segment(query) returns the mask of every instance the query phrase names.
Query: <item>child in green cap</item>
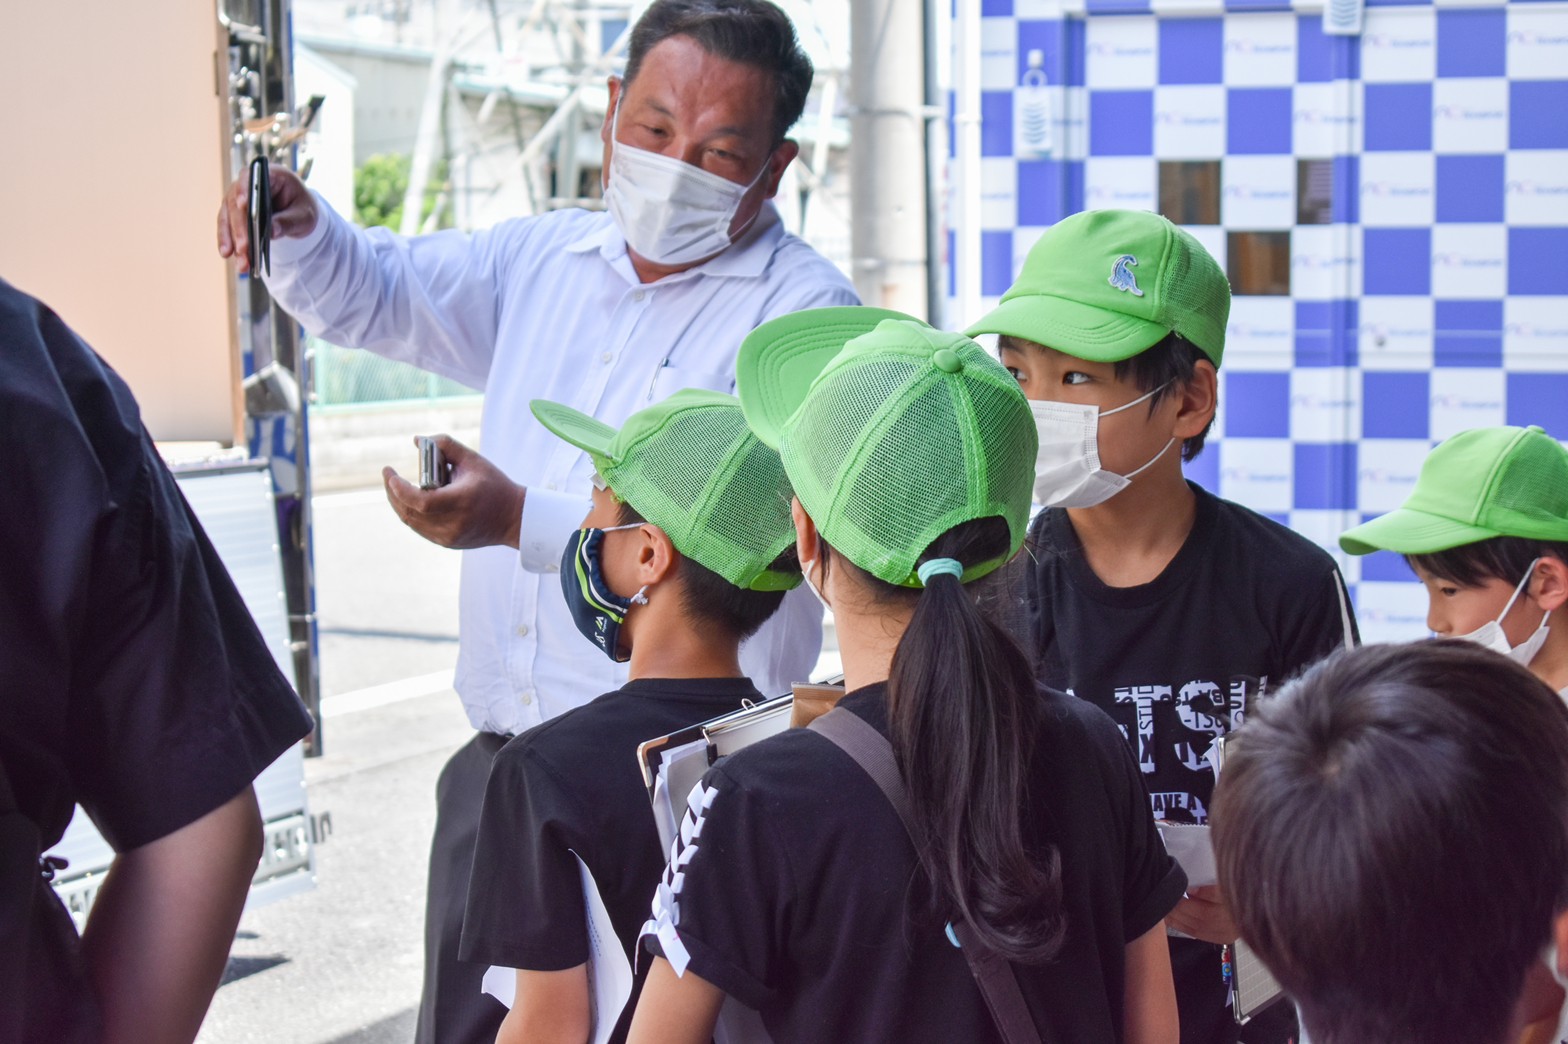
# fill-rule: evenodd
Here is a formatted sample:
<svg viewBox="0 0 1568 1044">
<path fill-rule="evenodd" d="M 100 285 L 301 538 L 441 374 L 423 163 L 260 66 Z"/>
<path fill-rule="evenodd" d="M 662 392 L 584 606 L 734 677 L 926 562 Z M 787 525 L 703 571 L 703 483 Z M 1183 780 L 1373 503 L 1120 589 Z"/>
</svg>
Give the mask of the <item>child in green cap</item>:
<svg viewBox="0 0 1568 1044">
<path fill-rule="evenodd" d="M 1208 754 L 1215 740 L 1239 726 L 1252 703 L 1321 656 L 1358 640 L 1346 593 L 1333 558 L 1300 535 L 1242 506 L 1221 499 L 1183 478 L 1182 462 L 1198 455 L 1215 414 L 1230 295 L 1223 271 L 1194 238 L 1156 213 L 1105 209 L 1072 215 L 1043 233 L 999 305 L 967 331 L 1000 335 L 999 354 L 1031 402 L 1040 434 L 1034 494 L 1044 508 L 1031 525 L 1029 550 L 990 591 L 1034 656 L 1041 681 L 1091 702 L 1111 715 L 1134 746 L 1157 819 L 1204 824 L 1214 782 Z M 1224 946 L 1237 936 L 1217 887 L 1193 887 L 1171 917 L 1171 947 L 1184 1044 L 1225 1044 L 1239 1038 L 1230 1010 Z M 1287 1004 L 1249 1023 L 1242 1039 L 1282 1044 L 1294 1031 Z"/>
<path fill-rule="evenodd" d="M 1077 1042 L 1173 1043 L 1177 1017 L 1162 923 L 1186 880 L 1159 843 L 1135 763 L 1113 722 L 1087 703 L 1037 686 L 1022 650 L 974 606 L 967 584 L 997 569 L 1021 548 L 1027 525 L 1036 437 L 1027 404 L 1009 374 L 974 341 L 874 309 L 822 309 L 773 320 L 746 338 L 737 361 L 737 386 L 749 424 L 763 442 L 778 447 L 793 489 L 797 548 L 807 580 L 834 612 L 848 693 L 823 719 L 736 752 L 709 771 L 688 801 L 689 812 L 643 937 L 654 961 L 632 1025 L 631 1041 L 708 1041 L 726 994 L 753 1008 L 775 1044 L 1002 1040 L 966 959 L 996 960 L 996 982 L 1012 982 L 1016 1013 L 1043 1039 Z"/>
<path fill-rule="evenodd" d="M 790 491 L 778 455 L 751 435 L 735 397 L 690 388 L 631 416 L 619 431 L 565 406 L 536 400 L 531 410 L 548 429 L 588 453 L 596 466 L 592 510 L 564 548 L 560 576 L 566 600 L 586 640 L 581 654 L 630 661 L 628 684 L 514 738 L 495 757 L 484 800 L 461 942 L 461 960 L 517 970 L 514 1002 L 496 1038 L 503 1043 L 590 1038 L 589 941 L 579 859 L 591 874 L 628 960 L 665 861 L 636 758 L 639 744 L 763 699 L 739 667 L 738 648 L 779 607 L 785 591 L 801 581 L 791 546 Z M 610 1040 L 624 1040 L 631 1004 L 624 1012 L 599 1012 L 600 1019 L 620 1020 Z"/>
<path fill-rule="evenodd" d="M 1423 464 L 1414 489 L 1401 508 L 1346 531 L 1340 538 L 1342 549 L 1357 556 L 1384 549 L 1403 555 L 1429 594 L 1428 628 L 1441 637 L 1466 638 L 1515 659 L 1568 699 L 1568 449 L 1541 428 L 1505 426 L 1461 431 L 1435 448 Z"/>
</svg>

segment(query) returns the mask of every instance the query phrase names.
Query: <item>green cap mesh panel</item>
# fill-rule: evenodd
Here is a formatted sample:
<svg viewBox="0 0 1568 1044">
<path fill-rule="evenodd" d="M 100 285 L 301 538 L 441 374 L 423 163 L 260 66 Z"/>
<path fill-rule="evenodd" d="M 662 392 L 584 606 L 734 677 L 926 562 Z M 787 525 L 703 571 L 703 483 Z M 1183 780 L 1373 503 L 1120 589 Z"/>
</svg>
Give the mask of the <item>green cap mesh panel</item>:
<svg viewBox="0 0 1568 1044">
<path fill-rule="evenodd" d="M 799 574 L 774 574 L 768 567 L 795 540 L 790 511 L 791 490 L 778 455 L 752 436 L 737 405 L 690 408 L 675 412 L 654 432 L 626 448 L 619 462 L 605 464 L 601 473 L 613 490 L 651 523 L 663 529 L 679 551 L 741 588 L 782 591 L 797 584 Z"/>
<path fill-rule="evenodd" d="M 1486 506 L 1484 524 L 1509 535 L 1568 542 L 1568 452 L 1545 436 L 1529 433 L 1502 462 Z"/>
<path fill-rule="evenodd" d="M 1160 321 L 1205 352 L 1217 367 L 1222 358 L 1230 304 L 1230 291 L 1226 277 L 1212 257 L 1190 233 L 1172 225 L 1167 256 L 1160 272 Z"/>
</svg>

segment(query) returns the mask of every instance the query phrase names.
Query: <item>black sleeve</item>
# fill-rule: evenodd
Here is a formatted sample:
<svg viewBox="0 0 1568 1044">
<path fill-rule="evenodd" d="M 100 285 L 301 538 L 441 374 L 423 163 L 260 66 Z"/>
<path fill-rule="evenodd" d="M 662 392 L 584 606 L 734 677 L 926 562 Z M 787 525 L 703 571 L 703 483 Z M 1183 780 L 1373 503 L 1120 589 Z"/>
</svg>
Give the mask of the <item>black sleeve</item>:
<svg viewBox="0 0 1568 1044">
<path fill-rule="evenodd" d="M 1281 592 L 1281 608 L 1285 615 L 1281 625 L 1281 673 L 1278 679 L 1281 683 L 1300 674 L 1305 668 L 1336 650 L 1359 644 L 1359 634 L 1352 606 L 1341 575 L 1336 565 L 1331 563 L 1302 590 Z"/>
<path fill-rule="evenodd" d="M 1100 745 L 1115 804 L 1112 812 L 1124 826 L 1124 855 L 1123 918 L 1125 941 L 1130 943 L 1159 924 L 1185 893 L 1187 878 L 1180 866 L 1166 851 L 1155 824 L 1146 787 L 1130 749 L 1113 723 L 1107 718 Z"/>
<path fill-rule="evenodd" d="M 58 701 L 66 707 L 61 729 L 43 740 L 55 746 L 75 796 L 116 851 L 139 847 L 179 829 L 230 800 L 311 727 L 311 720 L 274 661 L 240 595 L 148 437 L 127 385 L 50 312 L 34 302 L 31 313 L 3 315 L 4 351 L 22 354 L 21 338 L 50 380 L 10 392 L 0 436 L 30 448 L 14 454 L 6 483 L 22 511 L 5 510 L 7 611 L 29 614 L 23 633 L 40 644 L 18 654 L 14 637 L 6 652 L 37 664 L 39 684 L 22 687 L 40 702 Z M 40 705 L 38 716 L 60 712 Z M 49 674 L 63 662 L 66 674 Z"/>
<path fill-rule="evenodd" d="M 485 792 L 460 944 L 460 960 L 525 970 L 558 971 L 581 965 L 589 959 L 585 898 L 575 849 L 588 821 L 567 787 L 528 743 L 528 733 L 505 746 L 494 760 Z"/>
<path fill-rule="evenodd" d="M 644 927 L 641 942 L 649 953 L 665 957 L 679 975 L 691 971 L 751 1008 L 760 1008 L 773 997 L 780 978 L 783 940 L 789 938 L 788 905 L 793 894 L 787 849 L 777 841 L 771 821 L 778 813 L 762 797 L 747 790 L 729 771 L 746 750 L 710 771 L 689 798 L 674 856 L 655 895 L 652 920 Z"/>
</svg>

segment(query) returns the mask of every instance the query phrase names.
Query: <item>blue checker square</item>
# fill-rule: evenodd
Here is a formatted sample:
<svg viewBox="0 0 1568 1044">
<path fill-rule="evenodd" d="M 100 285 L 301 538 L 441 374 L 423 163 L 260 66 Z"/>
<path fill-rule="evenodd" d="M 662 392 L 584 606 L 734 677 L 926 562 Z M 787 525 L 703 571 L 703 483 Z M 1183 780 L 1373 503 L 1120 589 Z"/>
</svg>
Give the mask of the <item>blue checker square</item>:
<svg viewBox="0 0 1568 1044">
<path fill-rule="evenodd" d="M 1288 438 L 1290 434 L 1290 374 L 1282 372 L 1254 372 L 1238 371 L 1225 374 L 1223 398 L 1225 418 L 1224 429 L 1226 437 Z"/>
<path fill-rule="evenodd" d="M 1425 295 L 1431 292 L 1431 230 L 1427 228 L 1364 228 L 1363 233 L 1363 292 L 1367 295 Z"/>
<path fill-rule="evenodd" d="M 1006 292 L 1013 280 L 1013 233 L 1009 231 L 981 231 L 981 293 L 985 296 L 1000 296 Z"/>
<path fill-rule="evenodd" d="M 1297 81 L 1303 83 L 1315 83 L 1330 82 L 1337 79 L 1360 79 L 1360 37 L 1332 36 L 1323 32 L 1321 15 L 1306 15 L 1297 18 Z"/>
<path fill-rule="evenodd" d="M 1017 80 L 1021 82 L 1029 67 L 1029 53 L 1037 49 L 1043 53 L 1043 66 L 1052 85 L 1083 85 L 1082 62 L 1075 57 L 1082 55 L 1083 21 L 1065 22 L 1054 19 L 1020 19 L 1017 23 Z"/>
<path fill-rule="evenodd" d="M 1402 555 L 1389 551 L 1377 551 L 1362 558 L 1361 571 L 1361 578 L 1363 582 L 1375 581 L 1408 583 L 1414 579 L 1414 574 Z M 1377 515 L 1366 515 L 1363 522 L 1375 517 Z"/>
<path fill-rule="evenodd" d="M 1431 401 L 1430 376 L 1427 372 L 1369 371 L 1362 374 L 1362 438 L 1429 438 Z"/>
<path fill-rule="evenodd" d="M 1011 156 L 1013 151 L 1013 91 L 982 91 L 980 99 L 981 117 L 981 156 Z"/>
<path fill-rule="evenodd" d="M 1332 223 L 1359 223 L 1361 190 L 1360 169 L 1360 157 L 1356 155 L 1335 156 L 1332 161 L 1332 188 L 1330 214 Z"/>
<path fill-rule="evenodd" d="M 1232 155 L 1253 154 L 1289 154 L 1292 150 L 1293 106 L 1293 90 L 1289 88 L 1230 88 L 1227 92 L 1227 153 Z"/>
<path fill-rule="evenodd" d="M 1017 164 L 1017 191 L 1016 195 L 1017 225 L 1029 227 L 1046 227 L 1083 208 L 1084 167 L 1082 161 L 1020 160 Z"/>
<path fill-rule="evenodd" d="M 1295 354 L 1293 363 L 1299 368 L 1357 365 L 1359 356 L 1358 320 L 1359 308 L 1356 300 L 1317 301 L 1299 300 L 1294 303 Z"/>
<path fill-rule="evenodd" d="M 1013 0 L 981 0 L 981 11 L 982 17 L 1011 17 L 1014 13 L 1014 5 Z"/>
<path fill-rule="evenodd" d="M 1223 20 L 1218 18 L 1191 18 L 1187 19 L 1160 19 L 1159 24 L 1159 49 L 1158 82 L 1163 85 L 1194 84 L 1217 84 L 1222 82 L 1224 51 Z"/>
<path fill-rule="evenodd" d="M 1125 90 L 1096 90 L 1090 92 L 1089 117 L 1089 153 L 1098 156 L 1150 156 L 1153 152 L 1153 115 L 1154 105 L 1152 88 Z M 1011 135 L 1010 113 L 1007 134 Z"/>
<path fill-rule="evenodd" d="M 1298 443 L 1293 444 L 1294 460 L 1294 505 L 1296 510 L 1350 510 L 1355 508 L 1357 497 L 1357 446 L 1353 443 Z"/>
<path fill-rule="evenodd" d="M 1220 464 L 1218 447 L 1207 443 L 1205 449 L 1193 460 L 1183 464 L 1183 472 L 1186 478 L 1215 494 L 1220 494 Z"/>
<path fill-rule="evenodd" d="M 1432 149 L 1433 111 L 1432 83 L 1368 83 L 1364 85 L 1364 147 L 1366 151 L 1424 151 Z"/>
<path fill-rule="evenodd" d="M 1508 424 L 1522 426 L 1534 424 L 1545 428 L 1554 435 L 1561 437 L 1564 429 L 1563 419 L 1568 409 L 1568 373 L 1536 373 L 1514 372 L 1506 376 L 1506 419 Z"/>
<path fill-rule="evenodd" d="M 1568 149 L 1568 80 L 1548 80 L 1538 81 L 1516 80 L 1509 83 L 1509 147 L 1515 149 Z"/>
<path fill-rule="evenodd" d="M 1438 367 L 1501 368 L 1503 364 L 1502 329 L 1504 304 L 1499 300 L 1436 300 L 1434 304 L 1434 365 Z"/>
<path fill-rule="evenodd" d="M 1437 44 L 1436 53 L 1437 73 L 1438 77 L 1501 77 L 1507 74 L 1506 44 L 1507 26 L 1507 12 L 1501 7 L 1486 9 L 1437 10 Z"/>
<path fill-rule="evenodd" d="M 1568 295 L 1568 227 L 1514 227 L 1508 229 L 1508 293 L 1516 295 Z"/>
<path fill-rule="evenodd" d="M 1479 222 L 1500 223 L 1504 221 L 1505 192 L 1505 156 L 1498 154 L 1476 155 L 1440 155 L 1435 157 L 1436 200 L 1436 221 L 1441 222 Z"/>
<path fill-rule="evenodd" d="M 1088 14 L 1146 14 L 1150 12 L 1150 0 L 1087 0 L 1086 10 Z"/>
</svg>

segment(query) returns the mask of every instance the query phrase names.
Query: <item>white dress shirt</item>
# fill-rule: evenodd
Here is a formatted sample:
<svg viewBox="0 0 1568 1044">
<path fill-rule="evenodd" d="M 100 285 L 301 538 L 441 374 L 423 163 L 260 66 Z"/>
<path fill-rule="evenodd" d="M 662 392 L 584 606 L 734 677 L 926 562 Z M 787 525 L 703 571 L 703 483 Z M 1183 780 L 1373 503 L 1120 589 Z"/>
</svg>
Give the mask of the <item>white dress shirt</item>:
<svg viewBox="0 0 1568 1044">
<path fill-rule="evenodd" d="M 785 232 L 771 203 L 748 232 L 726 252 L 696 268 L 643 285 L 632 268 L 623 238 L 607 213 L 571 209 L 505 222 L 473 234 L 450 231 L 404 239 L 383 229 L 358 230 L 316 197 L 322 214 L 310 236 L 274 241 L 268 288 L 282 307 L 319 338 L 413 364 L 483 391 L 482 453 L 527 490 L 518 553 L 501 546 L 463 552 L 459 625 L 460 645 L 455 684 L 475 729 L 517 733 L 625 683 L 626 665 L 613 663 L 579 634 L 565 606 L 557 575 L 562 549 L 589 509 L 590 458 L 537 423 L 527 406 L 536 397 L 563 403 L 618 428 L 630 414 L 687 386 L 733 392 L 735 355 L 744 336 L 769 318 L 807 308 L 859 303 L 848 279 L 802 240 Z M 820 605 L 803 587 L 790 593 L 778 614 L 742 649 L 742 668 L 770 695 L 807 676 L 821 648 Z"/>
</svg>

